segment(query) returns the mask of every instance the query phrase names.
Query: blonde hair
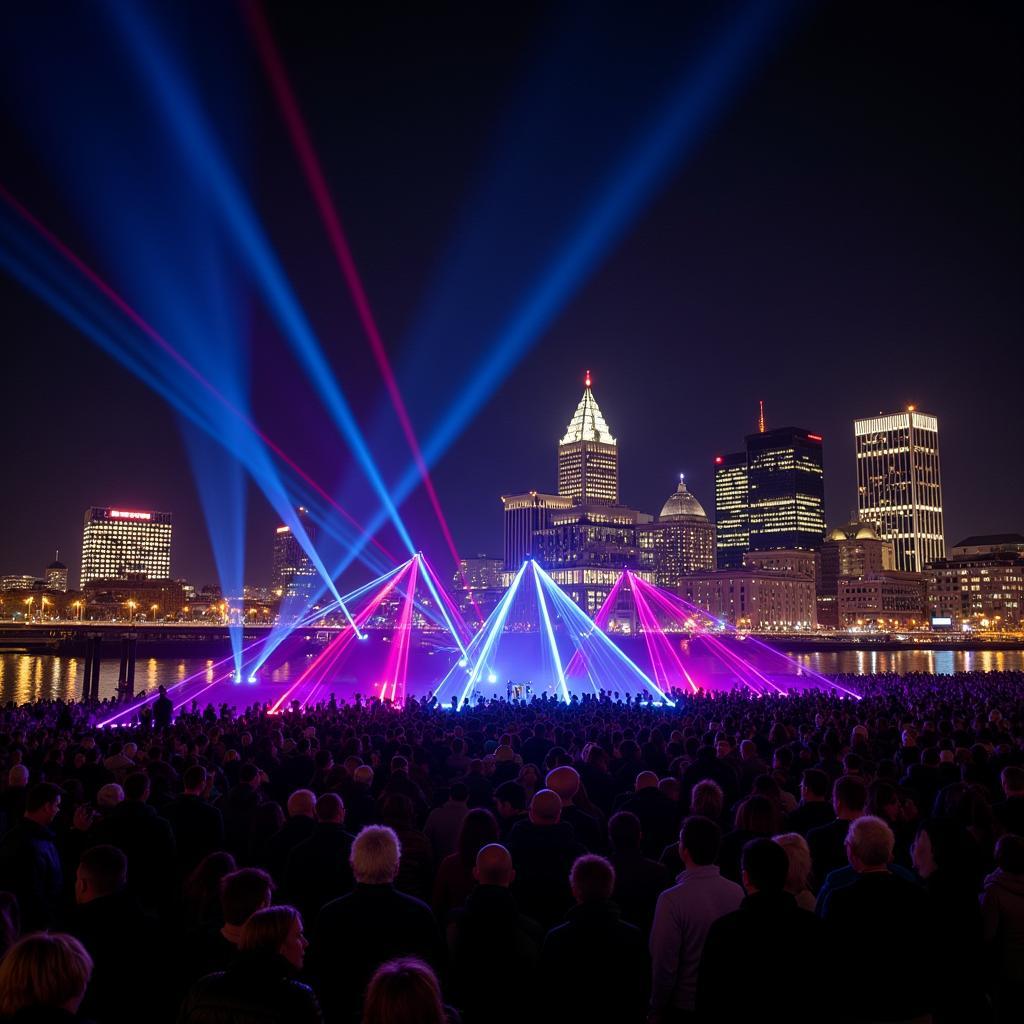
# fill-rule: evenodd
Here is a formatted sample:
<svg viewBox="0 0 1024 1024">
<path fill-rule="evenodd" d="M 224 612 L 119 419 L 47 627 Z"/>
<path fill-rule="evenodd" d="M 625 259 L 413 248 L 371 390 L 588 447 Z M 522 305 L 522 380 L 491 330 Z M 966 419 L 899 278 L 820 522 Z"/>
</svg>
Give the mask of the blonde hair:
<svg viewBox="0 0 1024 1024">
<path fill-rule="evenodd" d="M 810 888 L 810 881 L 812 870 L 812 861 L 808 843 L 804 837 L 798 833 L 793 832 L 775 836 L 772 840 L 785 850 L 789 861 L 789 868 L 785 885 L 785 890 L 794 895 Z"/>
<path fill-rule="evenodd" d="M 0 962 L 0 1016 L 6 1017 L 30 1007 L 60 1008 L 84 995 L 93 969 L 93 961 L 78 940 L 68 934 L 39 932 L 27 936 L 14 944 Z"/>
<path fill-rule="evenodd" d="M 301 930 L 302 923 L 300 914 L 294 907 L 283 905 L 256 910 L 247 920 L 242 929 L 239 942 L 240 951 L 278 952 L 287 940 L 293 924 L 298 922 Z"/>
<path fill-rule="evenodd" d="M 353 842 L 350 855 L 350 862 L 356 882 L 367 884 L 382 884 L 391 883 L 398 874 L 401 850 L 397 834 L 390 827 L 369 825 L 363 828 Z"/>
</svg>

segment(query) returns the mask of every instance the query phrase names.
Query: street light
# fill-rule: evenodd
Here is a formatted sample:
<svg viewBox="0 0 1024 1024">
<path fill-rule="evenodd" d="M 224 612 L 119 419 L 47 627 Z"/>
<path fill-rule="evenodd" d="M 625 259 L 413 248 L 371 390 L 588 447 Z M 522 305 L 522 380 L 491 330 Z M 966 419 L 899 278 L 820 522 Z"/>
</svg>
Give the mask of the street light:
<svg viewBox="0 0 1024 1024">
<path fill-rule="evenodd" d="M 153 619 L 155 621 L 157 613 L 159 609 L 158 605 L 154 603 L 150 607 Z"/>
<path fill-rule="evenodd" d="M 83 601 L 79 600 L 75 600 L 71 605 L 76 611 L 76 616 L 79 622 L 83 621 L 82 620 L 82 615 Z"/>
<path fill-rule="evenodd" d="M 137 602 L 133 600 L 129 600 L 125 603 L 129 610 L 129 622 L 132 622 L 134 619 L 134 614 L 135 610 L 138 606 Z"/>
</svg>

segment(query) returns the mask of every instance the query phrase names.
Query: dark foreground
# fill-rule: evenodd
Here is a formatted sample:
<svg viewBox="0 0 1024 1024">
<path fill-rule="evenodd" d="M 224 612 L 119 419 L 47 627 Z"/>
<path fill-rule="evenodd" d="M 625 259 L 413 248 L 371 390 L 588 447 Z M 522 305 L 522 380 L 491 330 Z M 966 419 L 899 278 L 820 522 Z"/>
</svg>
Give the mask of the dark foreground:
<svg viewBox="0 0 1024 1024">
<path fill-rule="evenodd" d="M 686 1020 L 999 1021 L 1019 1019 L 1024 964 L 1024 672 L 850 679 L 862 701 L 822 692 L 754 699 L 738 692 L 710 698 L 681 695 L 673 709 L 585 701 L 577 705 L 487 703 L 458 713 L 433 707 L 329 704 L 283 716 L 201 707 L 171 721 L 171 703 L 158 702 L 151 723 L 101 730 L 102 709 L 56 701 L 4 708 L 0 722 L 0 1018 L 23 1021 L 350 1022 L 682 1021 Z"/>
</svg>

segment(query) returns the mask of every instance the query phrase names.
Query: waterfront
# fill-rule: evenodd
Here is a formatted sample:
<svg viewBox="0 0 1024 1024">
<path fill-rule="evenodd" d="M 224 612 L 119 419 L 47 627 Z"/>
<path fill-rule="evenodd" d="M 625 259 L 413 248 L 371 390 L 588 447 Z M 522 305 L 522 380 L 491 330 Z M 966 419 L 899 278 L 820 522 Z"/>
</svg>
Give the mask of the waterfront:
<svg viewBox="0 0 1024 1024">
<path fill-rule="evenodd" d="M 846 649 L 839 651 L 798 652 L 791 655 L 796 666 L 830 678 L 839 674 L 922 673 L 945 675 L 963 671 L 1024 671 L 1024 650 L 910 650 Z M 80 693 L 84 658 L 43 654 L 4 653 L 0 655 L 0 704 L 13 700 L 17 703 L 43 699 L 77 699 Z M 159 685 L 171 686 L 195 676 L 196 683 L 212 685 L 223 677 L 224 667 L 213 659 L 160 657 L 139 657 L 136 670 L 136 690 L 140 693 L 155 689 Z M 238 705 L 259 699 L 272 699 L 294 682 L 309 660 L 301 656 L 277 664 L 264 674 L 258 693 L 247 687 L 217 690 L 217 699 L 230 699 L 224 693 L 238 693 Z M 118 659 L 108 657 L 101 667 L 99 694 L 104 699 L 117 692 Z M 360 691 L 357 669 L 344 672 L 337 679 L 339 693 Z M 436 671 L 410 672 L 420 678 L 436 678 Z M 410 693 L 421 694 L 428 686 L 410 685 Z M 201 686 L 189 690 L 189 695 L 199 692 L 198 700 L 203 701 Z M 424 658 L 432 657 L 424 653 L 418 661 L 425 666 Z M 361 688 L 364 693 L 371 687 L 369 683 Z M 215 695 L 207 691 L 207 700 Z"/>
</svg>

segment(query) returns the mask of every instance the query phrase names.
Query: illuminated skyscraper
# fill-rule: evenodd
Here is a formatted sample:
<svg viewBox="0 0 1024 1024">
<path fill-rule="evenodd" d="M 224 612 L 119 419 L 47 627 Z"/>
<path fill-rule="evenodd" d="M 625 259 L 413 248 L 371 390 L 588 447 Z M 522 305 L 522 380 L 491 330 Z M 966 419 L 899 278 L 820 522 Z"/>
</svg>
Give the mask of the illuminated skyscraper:
<svg viewBox="0 0 1024 1024">
<path fill-rule="evenodd" d="M 585 377 L 585 390 L 558 448 L 558 494 L 579 505 L 617 504 L 619 500 L 617 442 L 610 432 L 591 390 L 591 378 L 588 370 Z"/>
<path fill-rule="evenodd" d="M 800 428 L 787 427 L 748 435 L 746 439 L 749 522 L 749 551 L 782 549 L 819 550 L 825 533 L 822 437 Z"/>
<path fill-rule="evenodd" d="M 67 592 L 69 583 L 68 567 L 59 560 L 59 549 L 54 561 L 46 567 L 44 578 L 45 589 L 57 592 Z"/>
<path fill-rule="evenodd" d="M 123 580 L 130 576 L 140 575 L 150 579 L 170 579 L 170 555 L 172 524 L 172 514 L 152 511 L 132 511 L 93 506 L 85 512 L 81 569 L 81 587 L 94 580 Z"/>
<path fill-rule="evenodd" d="M 881 537 L 893 542 L 897 570 L 919 573 L 930 563 L 945 557 L 937 417 L 915 411 L 912 406 L 906 412 L 854 420 L 859 518 L 876 525 Z"/>
<path fill-rule="evenodd" d="M 316 588 L 317 572 L 305 550 L 288 525 L 282 525 L 276 528 L 273 551 L 272 590 L 283 598 L 300 597 L 307 600 L 312 598 Z M 317 530 L 306 509 L 299 506 L 297 511 L 303 527 L 310 541 L 315 541 Z"/>
<path fill-rule="evenodd" d="M 565 510 L 571 507 L 572 500 L 562 496 L 531 491 L 520 494 L 501 496 L 504 512 L 504 568 L 515 572 L 527 557 L 534 553 L 534 534 L 548 526 L 550 512 L 554 510 Z"/>
<path fill-rule="evenodd" d="M 715 516 L 716 564 L 719 569 L 741 568 L 743 557 L 749 546 L 749 533 L 747 459 L 746 452 L 715 456 Z"/>
</svg>

